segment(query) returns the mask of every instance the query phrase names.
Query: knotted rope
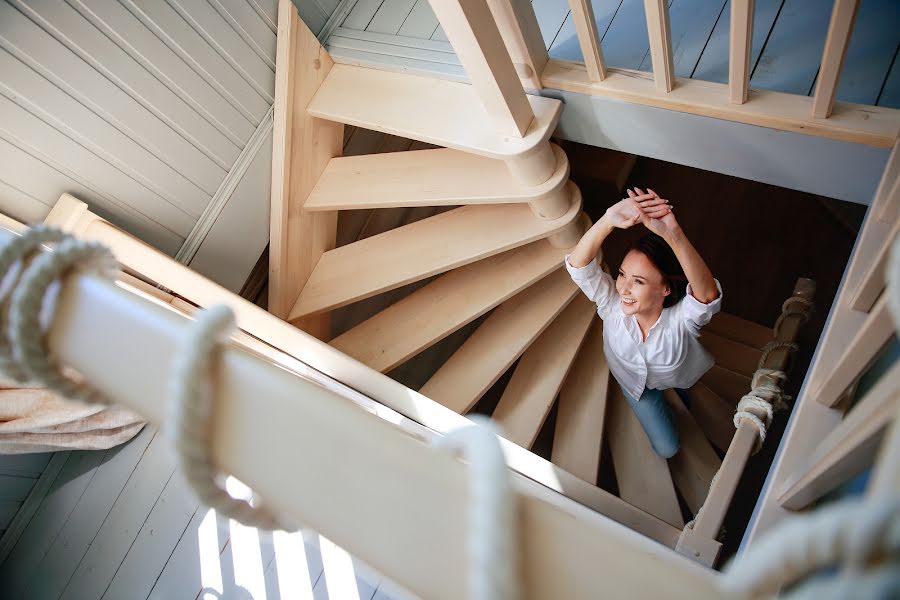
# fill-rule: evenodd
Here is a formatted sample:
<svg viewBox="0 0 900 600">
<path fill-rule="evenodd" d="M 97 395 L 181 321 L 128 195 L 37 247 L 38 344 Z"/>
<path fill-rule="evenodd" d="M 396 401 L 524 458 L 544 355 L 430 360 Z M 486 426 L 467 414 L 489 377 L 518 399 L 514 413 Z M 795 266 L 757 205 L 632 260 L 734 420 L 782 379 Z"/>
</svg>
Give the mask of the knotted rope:
<svg viewBox="0 0 900 600">
<path fill-rule="evenodd" d="M 469 464 L 470 480 L 469 525 L 470 600 L 514 600 L 520 597 L 517 557 L 515 499 L 510 484 L 505 460 L 498 437 L 499 431 L 489 419 L 477 415 L 469 418 L 476 424 L 458 429 L 435 441 L 438 447 L 458 450 Z"/>
<path fill-rule="evenodd" d="M 771 424 L 775 410 L 779 410 L 787 407 L 784 401 L 786 397 L 782 392 L 781 386 L 786 379 L 786 374 L 780 370 L 760 368 L 754 373 L 751 383 L 751 392 L 740 399 L 733 420 L 735 427 L 739 428 L 742 420 L 746 419 L 750 421 L 757 427 L 759 438 L 754 449 L 754 453 L 758 451 L 765 439 L 768 428 Z"/>
<path fill-rule="evenodd" d="M 773 327 L 774 337 L 778 339 L 782 322 L 788 317 L 794 315 L 802 316 L 802 325 L 809 321 L 810 315 L 813 311 L 815 306 L 811 300 L 797 295 L 795 295 L 788 298 L 782 305 L 782 311 Z"/>
</svg>

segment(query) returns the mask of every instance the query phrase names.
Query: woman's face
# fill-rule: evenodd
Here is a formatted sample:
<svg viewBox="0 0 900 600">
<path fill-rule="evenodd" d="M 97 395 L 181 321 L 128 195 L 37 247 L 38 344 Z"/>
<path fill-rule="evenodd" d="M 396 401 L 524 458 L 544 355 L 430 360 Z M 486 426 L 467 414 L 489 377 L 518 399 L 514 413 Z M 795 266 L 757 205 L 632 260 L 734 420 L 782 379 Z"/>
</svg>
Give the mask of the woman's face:
<svg viewBox="0 0 900 600">
<path fill-rule="evenodd" d="M 643 252 L 632 250 L 626 256 L 619 270 L 616 282 L 616 288 L 619 295 L 623 312 L 629 315 L 634 314 L 657 315 L 662 309 L 665 299 L 670 293 L 670 287 L 664 283 L 663 275 L 647 257 Z"/>
</svg>

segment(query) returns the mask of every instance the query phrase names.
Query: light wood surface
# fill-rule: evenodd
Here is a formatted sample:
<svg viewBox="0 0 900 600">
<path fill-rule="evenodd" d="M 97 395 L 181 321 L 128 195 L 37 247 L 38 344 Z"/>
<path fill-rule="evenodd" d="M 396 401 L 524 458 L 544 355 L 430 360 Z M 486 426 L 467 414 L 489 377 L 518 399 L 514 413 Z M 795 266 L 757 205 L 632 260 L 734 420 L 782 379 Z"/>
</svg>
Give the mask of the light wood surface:
<svg viewBox="0 0 900 600">
<path fill-rule="evenodd" d="M 684 523 L 667 461 L 654 451 L 648 438 L 627 402 L 618 384 L 613 383 L 610 388 L 606 434 L 608 438 L 620 498 L 678 528 L 684 527 Z"/>
<path fill-rule="evenodd" d="M 703 333 L 710 332 L 725 338 L 733 340 L 754 348 L 761 348 L 774 339 L 774 333 L 772 329 L 727 313 L 718 312 L 703 329 Z"/>
<path fill-rule="evenodd" d="M 704 330 L 701 333 L 700 342 L 707 351 L 715 358 L 716 364 L 724 368 L 741 374 L 749 378 L 756 371 L 760 359 L 762 355 L 762 351 L 708 331 Z"/>
<path fill-rule="evenodd" d="M 644 0 L 645 9 L 655 85 L 657 92 L 666 93 L 671 92 L 675 84 L 675 76 L 669 14 L 669 8 L 667 0 Z"/>
<path fill-rule="evenodd" d="M 422 394 L 461 414 L 468 412 L 481 397 L 526 350 L 574 298 L 578 291 L 565 269 L 559 269 L 500 305 L 420 390 Z"/>
<path fill-rule="evenodd" d="M 574 22 L 581 51 L 590 81 L 602 81 L 606 76 L 606 70 L 596 24 L 591 0 L 569 0 L 570 17 Z"/>
<path fill-rule="evenodd" d="M 733 423 L 733 417 L 735 410 L 735 404 L 724 399 L 710 389 L 703 382 L 698 382 L 688 390 L 691 398 L 690 411 L 696 421 L 712 444 L 722 452 L 726 452 L 731 443 L 735 430 Z"/>
<path fill-rule="evenodd" d="M 534 117 L 534 113 L 527 99 L 502 37 L 486 0 L 429 0 L 432 8 L 490 119 L 492 125 L 491 130 L 505 136 L 524 137 Z"/>
<path fill-rule="evenodd" d="M 560 191 L 568 180 L 569 162 L 564 152 L 556 144 L 552 145 L 556 168 L 549 180 L 537 186 L 524 185 L 512 175 L 504 162 L 452 149 L 435 149 L 377 154 L 337 158 L 331 160 L 313 190 L 305 207 L 308 210 L 339 210 L 412 206 L 432 206 L 524 202 L 537 201 Z"/>
<path fill-rule="evenodd" d="M 893 224 L 900 216 L 900 140 L 897 140 L 894 145 L 873 200 L 874 211 L 879 221 L 889 225 Z"/>
<path fill-rule="evenodd" d="M 314 526 L 331 540 L 422 597 L 457 598 L 466 594 L 466 551 L 468 476 L 466 465 L 449 453 L 435 449 L 419 436 L 429 435 L 423 428 L 412 435 L 370 413 L 336 391 L 297 376 L 294 372 L 229 346 L 223 352 L 217 386 L 218 408 L 213 430 L 213 461 L 261 494 L 275 509 Z M 544 598 L 559 593 L 571 598 L 592 597 L 601 586 L 627 596 L 635 589 L 682 598 L 717 597 L 714 576 L 635 534 L 519 476 L 514 477 L 523 548 L 523 570 L 528 598 Z M 171 350 L 183 333 L 184 317 L 86 276 L 68 279 L 50 337 L 51 350 L 103 391 L 139 411 L 157 425 L 166 421 L 164 398 Z M 648 568 L 666 582 L 654 592 L 645 577 Z M 608 554 L 600 567 L 592 559 L 589 568 L 579 566 L 582 560 Z M 438 535 L 442 541 L 431 553 L 420 552 Z M 344 475 L 348 464 L 354 465 L 352 478 Z M 316 460 L 297 460 L 314 455 Z M 408 491 L 398 497 L 396 489 Z"/>
<path fill-rule="evenodd" d="M 754 0 L 732 0 L 730 7 L 730 33 L 729 56 L 729 98 L 732 103 L 742 104 L 747 101 L 748 95 L 750 72 L 750 60 L 754 13 Z"/>
<path fill-rule="evenodd" d="M 601 455 L 608 391 L 610 384 L 610 374 L 603 351 L 602 320 L 594 319 L 574 363 L 565 380 L 559 394 L 556 423 L 551 456 L 551 461 L 563 469 L 596 486 Z"/>
<path fill-rule="evenodd" d="M 553 248 L 543 239 L 527 245 L 454 270 L 406 297 L 331 341 L 332 346 L 378 371 L 387 372 L 557 269 L 562 261 L 565 251 Z"/>
<path fill-rule="evenodd" d="M 522 356 L 491 417 L 501 426 L 505 438 L 525 448 L 530 448 L 534 443 L 586 336 L 589 327 L 596 314 L 595 305 L 583 295 L 578 295 L 528 348 Z"/>
<path fill-rule="evenodd" d="M 334 247 L 337 223 L 337 212 L 311 213 L 302 209 L 310 193 L 331 158 L 341 154 L 343 139 L 343 126 L 337 123 L 322 121 L 308 116 L 304 109 L 319 89 L 333 65 L 331 59 L 304 22 L 300 20 L 295 7 L 289 0 L 280 0 L 276 76 L 276 94 L 274 116 L 269 258 L 269 310 L 279 317 L 286 318 L 323 253 Z M 330 319 L 325 315 L 294 322 L 300 327 L 317 337 L 326 341 L 330 333 Z"/>
<path fill-rule="evenodd" d="M 859 330 L 853 338 L 845 341 L 841 357 L 819 386 L 811 391 L 819 402 L 826 406 L 835 407 L 843 392 L 864 370 L 874 359 L 883 346 L 894 336 L 894 326 L 887 303 L 887 295 L 882 295 L 874 306 Z"/>
<path fill-rule="evenodd" d="M 335 380 L 420 423 L 436 433 L 447 433 L 470 422 L 466 419 L 395 381 L 374 371 L 235 294 L 201 276 L 95 216 L 94 221 L 79 237 L 101 242 L 111 248 L 121 264 L 166 287 L 198 306 L 227 305 L 235 312 L 238 327 L 286 354 L 288 358 L 301 360 L 330 381 Z M 652 539 L 673 548 L 679 535 L 677 529 L 556 467 L 549 462 L 509 442 L 504 441 L 504 451 L 510 466 L 545 488 L 573 499 Z M 100 314 L 96 327 L 109 327 Z M 85 306 L 93 311 L 93 305 L 89 303 Z"/>
<path fill-rule="evenodd" d="M 799 469 L 784 484 L 778 500 L 784 508 L 794 510 L 801 510 L 852 477 L 872 465 L 885 432 L 900 407 L 900 363 L 896 363 L 858 403 L 838 426 L 817 446 L 804 465 Z"/>
<path fill-rule="evenodd" d="M 900 219 L 897 219 L 887 236 L 886 242 L 873 261 L 866 269 L 858 285 L 849 299 L 851 308 L 857 311 L 870 312 L 873 308 L 879 295 L 885 290 L 886 281 L 885 276 L 886 269 L 892 243 L 900 234 Z"/>
<path fill-rule="evenodd" d="M 816 80 L 816 84 L 813 100 L 812 115 L 817 118 L 828 118 L 831 114 L 838 85 L 840 73 L 842 69 L 860 0 L 835 0 L 821 61 Z"/>
<path fill-rule="evenodd" d="M 743 104 L 732 104 L 728 85 L 694 79 L 676 78 L 673 91 L 665 94 L 658 93 L 651 74 L 633 70 L 608 69 L 608 76 L 601 82 L 591 82 L 583 65 L 550 58 L 542 78 L 544 88 L 559 89 L 693 114 L 885 148 L 893 147 L 900 128 L 900 112 L 894 109 L 837 102 L 830 119 L 817 119 L 811 115 L 813 98 L 809 97 L 772 91 L 752 90 L 749 101 Z"/>
<path fill-rule="evenodd" d="M 702 376 L 700 381 L 722 398 L 733 406 L 746 394 L 750 392 L 751 388 L 751 378 L 716 364 Z"/>
<path fill-rule="evenodd" d="M 329 251 L 322 256 L 290 313 L 289 320 L 328 310 L 456 268 L 547 237 L 564 228 L 578 217 L 581 203 L 576 198 L 568 213 L 555 220 L 537 220 L 526 205 L 518 204 L 465 206 Z"/>
<path fill-rule="evenodd" d="M 694 561 L 712 569 L 718 559 L 721 550 L 722 544 L 716 540 L 699 535 L 691 528 L 685 527 L 680 536 L 675 549 L 679 553 L 689 557 Z"/>
<path fill-rule="evenodd" d="M 705 501 L 713 478 L 720 467 L 722 462 L 699 426 L 678 395 L 674 390 L 666 390 L 664 394 L 667 401 L 672 408 L 681 443 L 679 451 L 668 461 L 673 482 L 691 511 L 696 514 Z"/>
<path fill-rule="evenodd" d="M 479 99 L 471 85 L 432 78 L 345 65 L 336 65 L 306 110 L 313 116 L 379 131 L 493 158 L 503 159 L 527 155 L 549 138 L 557 123 L 562 106 L 559 100 L 531 95 L 526 96 L 536 117 L 523 137 L 502 136 L 496 133 L 489 117 L 481 108 Z"/>
<path fill-rule="evenodd" d="M 549 57 L 535 13 L 529 0 L 487 0 L 489 7 L 523 87 L 530 90 L 541 90 L 540 77 Z"/>
</svg>

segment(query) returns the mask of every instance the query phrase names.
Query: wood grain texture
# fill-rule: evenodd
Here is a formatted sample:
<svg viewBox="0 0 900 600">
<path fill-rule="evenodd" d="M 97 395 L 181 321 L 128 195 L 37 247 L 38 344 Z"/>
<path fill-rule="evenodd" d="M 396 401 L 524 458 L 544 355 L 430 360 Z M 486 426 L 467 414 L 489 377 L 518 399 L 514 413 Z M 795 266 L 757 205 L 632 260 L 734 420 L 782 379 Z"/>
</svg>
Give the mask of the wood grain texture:
<svg viewBox="0 0 900 600">
<path fill-rule="evenodd" d="M 584 340 L 596 312 L 594 304 L 582 295 L 578 295 L 554 321 L 529 347 L 522 356 L 492 415 L 493 420 L 499 424 L 505 438 L 525 448 L 530 448 L 534 443 Z"/>
<path fill-rule="evenodd" d="M 709 491 L 710 485 L 722 462 L 699 426 L 678 395 L 674 390 L 666 390 L 664 393 L 666 400 L 672 408 L 681 443 L 679 451 L 668 461 L 673 482 L 693 514 L 697 514 L 704 502 Z"/>
<path fill-rule="evenodd" d="M 710 332 L 722 337 L 736 341 L 750 347 L 760 349 L 773 340 L 774 334 L 772 329 L 724 312 L 718 312 L 704 328 L 703 332 Z"/>
<path fill-rule="evenodd" d="M 650 49 L 652 60 L 654 78 L 656 90 L 661 93 L 667 93 L 673 90 L 675 79 L 668 0 L 644 0 Z"/>
<path fill-rule="evenodd" d="M 833 9 L 819 69 L 816 79 L 812 115 L 818 118 L 826 118 L 830 116 L 832 111 L 839 79 L 847 52 L 860 0 L 836 0 Z"/>
<path fill-rule="evenodd" d="M 758 366 L 763 351 L 705 330 L 701 332 L 700 343 L 715 359 L 716 364 L 724 368 L 741 374 L 747 377 L 752 377 Z"/>
<path fill-rule="evenodd" d="M 726 452 L 732 440 L 735 430 L 733 423 L 733 416 L 735 411 L 734 404 L 722 398 L 700 381 L 689 389 L 689 395 L 691 399 L 690 412 L 706 436 L 720 452 Z"/>
</svg>

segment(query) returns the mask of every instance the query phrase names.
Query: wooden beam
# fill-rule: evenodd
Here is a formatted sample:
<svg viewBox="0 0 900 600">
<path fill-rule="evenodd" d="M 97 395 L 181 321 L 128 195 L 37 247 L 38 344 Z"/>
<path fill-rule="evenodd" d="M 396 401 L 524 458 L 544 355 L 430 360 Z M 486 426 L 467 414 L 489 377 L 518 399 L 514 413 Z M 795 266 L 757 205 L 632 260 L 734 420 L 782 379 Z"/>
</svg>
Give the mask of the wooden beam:
<svg viewBox="0 0 900 600">
<path fill-rule="evenodd" d="M 875 259 L 867 268 L 854 292 L 850 297 L 850 305 L 853 310 L 865 312 L 870 312 L 879 296 L 885 289 L 885 274 L 888 258 L 893 241 L 900 235 L 900 218 L 894 224 L 888 236 L 885 244 L 881 249 Z"/>
<path fill-rule="evenodd" d="M 380 372 L 387 372 L 490 310 L 557 269 L 566 251 L 553 248 L 543 239 L 530 244 L 454 270 L 442 276 L 331 341 L 333 347 Z"/>
<path fill-rule="evenodd" d="M 568 0 L 571 13 L 571 17 L 574 22 L 579 43 L 588 75 L 591 81 L 602 81 L 607 75 L 592 5 L 592 0 Z"/>
<path fill-rule="evenodd" d="M 489 6 L 523 87 L 537 91 L 541 89 L 540 77 L 549 57 L 545 46 L 534 10 L 529 0 L 488 0 Z"/>
<path fill-rule="evenodd" d="M 501 427 L 505 438 L 525 448 L 529 448 L 533 445 L 573 363 L 596 313 L 595 305 L 583 295 L 578 295 L 559 315 L 523 354 L 510 381 L 504 391 L 492 417 Z"/>
<path fill-rule="evenodd" d="M 848 414 L 844 420 L 819 444 L 803 466 L 796 471 L 790 479 L 785 482 L 778 500 L 783 507 L 792 510 L 801 510 L 852 477 L 872 465 L 885 432 L 900 407 L 900 363 L 895 363 L 891 370 L 884 374 L 875 385 Z"/>
<path fill-rule="evenodd" d="M 291 0 L 279 0 L 279 17 L 276 62 L 276 75 L 270 220 L 269 311 L 282 318 L 286 318 L 321 256 L 334 247 L 337 223 L 337 212 L 312 213 L 302 208 L 329 160 L 341 153 L 343 141 L 343 124 L 316 119 L 306 113 L 306 109 L 333 66 L 332 59 L 300 18 Z M 314 318 L 299 320 L 295 324 L 319 339 L 327 340 L 330 335 L 330 319 L 326 314 Z"/>
<path fill-rule="evenodd" d="M 831 119 L 818 119 L 812 116 L 812 97 L 765 90 L 754 90 L 752 101 L 742 104 L 731 103 L 729 85 L 687 78 L 676 78 L 673 91 L 661 94 L 656 88 L 653 76 L 643 71 L 609 68 L 606 79 L 592 83 L 583 64 L 555 59 L 550 59 L 542 77 L 543 87 L 575 92 L 591 96 L 620 100 L 631 103 L 793 132 L 885 148 L 892 148 L 900 131 L 900 110 L 837 102 Z"/>
<path fill-rule="evenodd" d="M 433 10 L 456 53 L 492 122 L 494 131 L 504 136 L 524 137 L 535 116 L 527 99 L 514 66 L 486 0 L 429 0 Z"/>
<path fill-rule="evenodd" d="M 404 418 L 398 426 L 367 411 L 378 406 L 340 386 L 325 386 L 298 376 L 305 365 L 284 355 L 285 368 L 228 344 L 223 348 L 217 382 L 217 414 L 212 431 L 214 463 L 260 493 L 276 510 L 309 525 L 417 595 L 435 599 L 464 597 L 467 592 L 468 467 L 449 453 L 436 450 L 427 442 L 434 434 Z M 568 598 L 592 598 L 601 587 L 626 597 L 638 589 L 659 595 L 674 587 L 676 599 L 719 597 L 714 575 L 687 564 L 662 547 L 516 474 L 512 482 L 519 514 L 517 522 L 524 549 L 521 556 L 526 598 L 547 598 L 559 593 Z M 171 352 L 182 335 L 187 319 L 176 312 L 94 278 L 77 275 L 66 279 L 48 340 L 52 354 L 84 375 L 94 386 L 160 425 L 166 423 L 165 398 Z M 437 534 L 443 541 L 433 552 L 421 552 Z M 646 580 L 647 568 L 658 575 L 659 583 Z M 353 465 L 353 477 L 345 477 L 347 464 Z M 607 556 L 600 566 L 590 557 Z M 399 497 L 389 491 L 407 490 Z"/>
<path fill-rule="evenodd" d="M 741 104 L 747 102 L 750 73 L 750 62 L 754 9 L 754 0 L 732 0 L 730 8 L 730 38 L 729 61 L 729 98 L 732 103 Z"/>
<path fill-rule="evenodd" d="M 690 411 L 696 421 L 706 436 L 714 446 L 724 453 L 728 450 L 735 433 L 733 422 L 733 417 L 735 410 L 735 404 L 725 400 L 718 395 L 701 382 L 698 382 L 688 390 L 691 398 Z"/>
<path fill-rule="evenodd" d="M 680 450 L 669 461 L 672 480 L 691 511 L 696 515 L 706 499 L 712 480 L 721 466 L 722 462 L 698 425 L 676 392 L 670 389 L 664 392 L 666 400 L 672 408 L 681 442 Z"/>
<path fill-rule="evenodd" d="M 663 93 L 671 92 L 675 84 L 675 77 L 669 17 L 667 0 L 644 0 L 653 70 L 656 92 Z"/>
<path fill-rule="evenodd" d="M 900 139 L 895 143 L 873 201 L 873 206 L 880 222 L 891 225 L 900 217 Z"/>
<path fill-rule="evenodd" d="M 527 349 L 579 292 L 564 269 L 559 269 L 500 305 L 420 390 L 422 394 L 460 414 L 468 412 L 482 396 Z"/>
<path fill-rule="evenodd" d="M 620 497 L 627 502 L 649 513 L 678 528 L 684 527 L 684 523 L 667 461 L 656 453 L 617 383 L 610 388 L 609 411 L 606 434 L 608 438 Z"/>
<path fill-rule="evenodd" d="M 856 16 L 859 0 L 835 0 L 819 71 L 814 95 L 812 113 L 815 118 L 827 118 L 831 116 L 839 79 Z"/>
<path fill-rule="evenodd" d="M 288 317 L 290 321 L 309 315 L 343 306 L 355 301 L 448 271 L 553 235 L 575 221 L 580 212 L 580 196 L 563 216 L 552 220 L 536 219 L 528 206 L 520 204 L 475 205 L 461 207 L 327 252 L 320 259 Z"/>
<path fill-rule="evenodd" d="M 610 376 L 603 349 L 603 338 L 602 321 L 595 318 L 582 345 L 575 362 L 560 391 L 551 457 L 551 461 L 563 469 L 596 486 L 603 441 L 603 435 Z"/>
<path fill-rule="evenodd" d="M 844 339 L 844 348 L 841 357 L 819 386 L 811 392 L 821 404 L 834 408 L 842 394 L 875 358 L 878 352 L 894 335 L 894 327 L 888 306 L 886 294 L 882 294 L 856 334 L 849 342 Z"/>
<path fill-rule="evenodd" d="M 700 341 L 703 346 L 716 360 L 716 364 L 724 368 L 741 374 L 749 378 L 757 370 L 759 361 L 762 355 L 761 350 L 704 330 L 701 334 Z"/>
</svg>

